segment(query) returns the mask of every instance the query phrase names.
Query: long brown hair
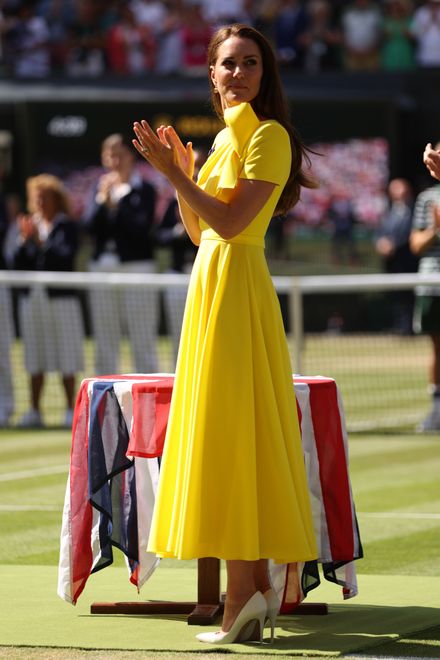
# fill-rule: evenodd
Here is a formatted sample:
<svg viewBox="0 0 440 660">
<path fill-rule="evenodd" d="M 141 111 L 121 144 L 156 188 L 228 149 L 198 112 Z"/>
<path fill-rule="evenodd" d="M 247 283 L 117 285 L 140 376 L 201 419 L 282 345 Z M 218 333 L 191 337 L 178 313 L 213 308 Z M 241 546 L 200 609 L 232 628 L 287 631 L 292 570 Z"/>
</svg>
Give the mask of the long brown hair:
<svg viewBox="0 0 440 660">
<path fill-rule="evenodd" d="M 222 27 L 214 34 L 208 48 L 208 67 L 214 66 L 217 58 L 217 52 L 222 43 L 232 36 L 241 38 L 250 39 L 256 43 L 260 50 L 262 56 L 263 72 L 258 95 L 250 102 L 257 116 L 278 121 L 288 132 L 291 144 L 292 160 L 290 175 L 281 195 L 276 209 L 276 213 L 285 213 L 297 203 L 300 197 L 300 187 L 315 188 L 319 185 L 312 175 L 304 171 L 303 164 L 304 159 L 309 170 L 311 166 L 311 162 L 307 152 L 309 151 L 302 141 L 290 120 L 288 105 L 282 86 L 278 67 L 274 52 L 270 43 L 260 32 L 249 26 L 239 23 Z M 215 91 L 211 76 L 209 75 L 212 105 L 217 115 L 223 119 L 223 112 L 219 95 Z"/>
</svg>

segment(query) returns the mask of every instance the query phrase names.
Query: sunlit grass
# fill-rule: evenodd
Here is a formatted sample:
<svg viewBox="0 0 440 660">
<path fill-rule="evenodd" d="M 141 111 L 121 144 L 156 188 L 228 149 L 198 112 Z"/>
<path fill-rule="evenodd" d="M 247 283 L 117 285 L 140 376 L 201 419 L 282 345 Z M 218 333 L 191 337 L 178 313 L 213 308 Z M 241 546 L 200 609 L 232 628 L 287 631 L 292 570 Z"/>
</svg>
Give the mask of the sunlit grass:
<svg viewBox="0 0 440 660">
<path fill-rule="evenodd" d="M 302 373 L 306 375 L 324 375 L 336 379 L 343 398 L 348 428 L 352 430 L 371 430 L 383 428 L 413 427 L 427 412 L 430 402 L 426 387 L 430 349 L 428 337 L 401 337 L 392 335 L 368 334 L 349 334 L 333 335 L 321 333 L 306 335 L 302 363 Z M 62 424 L 65 405 L 60 381 L 57 374 L 48 374 L 43 396 L 43 414 L 46 425 L 55 426 Z M 29 406 L 28 378 L 23 367 L 21 342 L 17 340 L 14 344 L 12 353 L 16 410 L 12 422 L 16 422 Z M 174 372 L 171 341 L 165 335 L 158 340 L 159 372 Z M 78 388 L 81 378 L 94 376 L 93 354 L 94 350 L 93 341 L 88 339 L 85 344 L 85 369 L 78 377 Z M 119 373 L 133 372 L 128 341 L 122 341 L 121 346 Z M 292 341 L 291 346 L 292 364 L 295 364 L 296 347 Z"/>
</svg>

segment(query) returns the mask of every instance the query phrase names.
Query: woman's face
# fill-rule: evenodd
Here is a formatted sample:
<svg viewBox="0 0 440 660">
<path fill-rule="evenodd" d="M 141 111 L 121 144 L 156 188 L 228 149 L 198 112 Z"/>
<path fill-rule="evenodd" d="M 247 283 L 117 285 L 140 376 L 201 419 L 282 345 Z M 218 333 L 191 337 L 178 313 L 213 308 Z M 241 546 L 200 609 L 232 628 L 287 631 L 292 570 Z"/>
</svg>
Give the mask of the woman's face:
<svg viewBox="0 0 440 660">
<path fill-rule="evenodd" d="M 52 190 L 42 187 L 38 187 L 35 192 L 35 196 L 34 201 L 36 210 L 44 217 L 50 218 L 57 213 L 57 200 Z"/>
<path fill-rule="evenodd" d="M 245 102 L 251 102 L 258 94 L 263 73 L 262 55 L 259 46 L 251 39 L 231 36 L 218 47 L 215 64 L 210 67 L 211 79 L 220 96 L 223 110 L 229 107 Z"/>
</svg>

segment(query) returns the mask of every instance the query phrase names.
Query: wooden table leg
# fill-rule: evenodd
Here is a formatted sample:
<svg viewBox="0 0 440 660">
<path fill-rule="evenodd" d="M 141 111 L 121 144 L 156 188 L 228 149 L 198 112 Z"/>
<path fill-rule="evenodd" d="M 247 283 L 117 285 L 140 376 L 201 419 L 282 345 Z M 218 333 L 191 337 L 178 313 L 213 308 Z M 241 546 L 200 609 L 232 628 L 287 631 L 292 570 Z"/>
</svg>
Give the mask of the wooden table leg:
<svg viewBox="0 0 440 660">
<path fill-rule="evenodd" d="M 223 603 L 220 596 L 220 560 L 216 558 L 203 558 L 198 560 L 198 596 L 197 605 L 188 617 L 188 625 L 204 625 L 213 624 L 217 618 L 223 611 Z"/>
<path fill-rule="evenodd" d="M 91 614 L 120 614 L 143 615 L 172 614 L 188 614 L 188 625 L 206 625 L 213 624 L 218 616 L 223 610 L 223 604 L 220 600 L 220 560 L 213 558 L 203 558 L 198 560 L 198 595 L 197 602 L 191 601 L 155 601 L 133 602 L 96 602 L 91 604 Z"/>
</svg>

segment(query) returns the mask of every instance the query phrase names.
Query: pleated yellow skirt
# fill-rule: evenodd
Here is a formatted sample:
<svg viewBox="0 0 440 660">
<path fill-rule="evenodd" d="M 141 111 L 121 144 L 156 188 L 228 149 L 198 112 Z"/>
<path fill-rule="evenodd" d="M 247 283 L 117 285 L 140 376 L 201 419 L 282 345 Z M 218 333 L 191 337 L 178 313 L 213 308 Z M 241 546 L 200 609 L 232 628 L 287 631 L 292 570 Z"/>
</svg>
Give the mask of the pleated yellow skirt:
<svg viewBox="0 0 440 660">
<path fill-rule="evenodd" d="M 253 560 L 269 557 L 281 563 L 314 559 L 317 555 L 288 350 L 278 301 L 266 263 L 262 240 L 239 236 L 228 243 L 209 231 L 204 234 L 193 269 L 188 293 L 160 479 L 148 549 L 160 556 L 187 559 L 211 556 L 226 559 Z"/>
</svg>

